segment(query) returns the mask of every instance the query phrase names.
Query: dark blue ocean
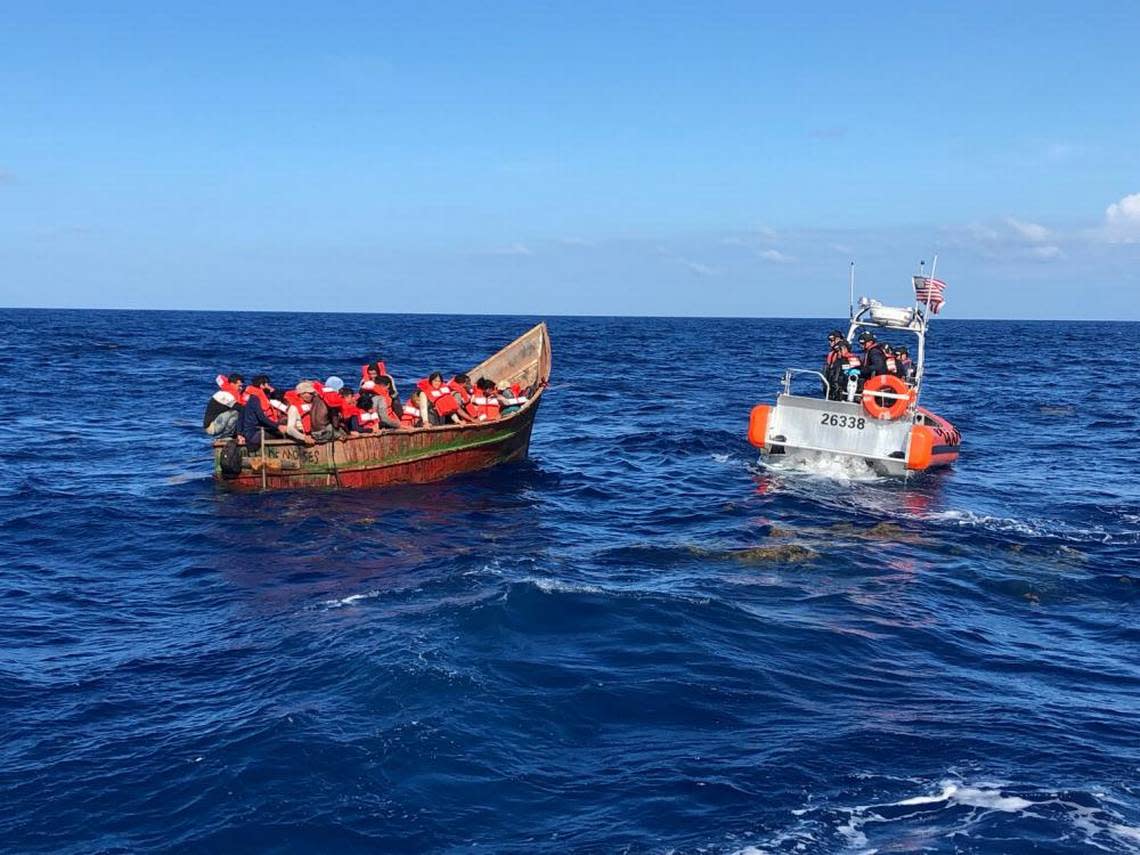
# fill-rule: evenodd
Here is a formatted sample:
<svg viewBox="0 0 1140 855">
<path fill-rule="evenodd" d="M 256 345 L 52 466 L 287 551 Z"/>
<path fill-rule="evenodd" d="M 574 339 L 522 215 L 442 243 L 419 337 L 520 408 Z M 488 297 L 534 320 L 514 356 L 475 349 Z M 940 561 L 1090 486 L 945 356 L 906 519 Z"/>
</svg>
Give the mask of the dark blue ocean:
<svg viewBox="0 0 1140 855">
<path fill-rule="evenodd" d="M 365 357 L 384 356 L 401 386 L 432 369 L 467 369 L 528 327 L 536 318 L 56 311 L 0 311 L 0 374 L 8 391 L 0 431 L 3 569 L 0 590 L 0 849 L 9 852 L 735 852 L 1140 852 L 1140 391 L 1136 324 L 935 321 L 925 402 L 963 430 L 964 454 L 954 470 L 901 483 L 824 463 L 806 472 L 765 470 L 744 438 L 750 406 L 773 398 L 784 365 L 814 366 L 834 320 L 549 318 L 555 366 L 526 464 L 435 485 L 388 490 L 231 495 L 215 489 L 201 414 L 216 371 L 267 372 L 280 385 L 332 373 L 354 380 Z"/>
</svg>

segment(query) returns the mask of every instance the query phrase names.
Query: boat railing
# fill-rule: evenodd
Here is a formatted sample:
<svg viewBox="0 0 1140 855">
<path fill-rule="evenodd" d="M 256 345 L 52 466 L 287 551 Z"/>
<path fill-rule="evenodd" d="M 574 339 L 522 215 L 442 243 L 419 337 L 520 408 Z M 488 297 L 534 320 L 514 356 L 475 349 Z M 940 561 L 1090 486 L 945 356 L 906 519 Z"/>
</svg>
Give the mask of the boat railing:
<svg viewBox="0 0 1140 855">
<path fill-rule="evenodd" d="M 823 384 L 825 392 L 824 397 L 830 399 L 831 388 L 830 384 L 822 372 L 814 369 L 794 368 L 786 368 L 783 381 L 783 394 L 788 395 L 792 394 L 791 388 L 794 377 L 809 374 L 814 375 L 820 379 Z"/>
</svg>

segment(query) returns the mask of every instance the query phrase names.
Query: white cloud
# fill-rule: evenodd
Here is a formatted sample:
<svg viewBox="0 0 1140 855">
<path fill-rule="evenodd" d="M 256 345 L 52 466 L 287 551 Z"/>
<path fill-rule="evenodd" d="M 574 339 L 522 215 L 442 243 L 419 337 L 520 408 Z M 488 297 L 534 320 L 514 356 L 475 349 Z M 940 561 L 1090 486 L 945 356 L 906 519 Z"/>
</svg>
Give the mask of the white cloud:
<svg viewBox="0 0 1140 855">
<path fill-rule="evenodd" d="M 1036 243 L 1044 242 L 1050 238 L 1050 231 L 1045 227 L 1036 223 L 1021 221 L 1011 217 L 1007 217 L 1006 222 L 1014 231 L 1018 235 L 1029 242 Z"/>
<path fill-rule="evenodd" d="M 979 223 L 969 223 L 964 229 L 968 237 L 973 240 L 980 243 L 991 243 L 999 241 L 1001 236 L 998 231 L 990 226 Z"/>
<path fill-rule="evenodd" d="M 778 234 L 775 229 L 761 224 L 748 231 L 727 236 L 720 241 L 723 245 L 738 246 L 753 246 L 764 243 L 770 243 L 778 239 Z"/>
<path fill-rule="evenodd" d="M 500 256 L 533 256 L 534 252 L 527 246 L 521 243 L 515 243 L 508 246 L 489 250 L 486 254 Z"/>
<path fill-rule="evenodd" d="M 1105 212 L 1105 221 L 1103 231 L 1104 238 L 1112 243 L 1127 243 L 1140 242 L 1140 193 L 1134 193 L 1123 197 L 1118 201 L 1109 205 Z"/>
<path fill-rule="evenodd" d="M 795 258 L 791 256 L 774 249 L 768 249 L 758 253 L 762 259 L 776 263 L 791 263 L 795 261 Z"/>
<path fill-rule="evenodd" d="M 595 246 L 595 242 L 578 237 L 569 236 L 560 238 L 558 241 L 561 245 L 569 247 L 578 247 L 585 248 Z"/>
<path fill-rule="evenodd" d="M 1040 260 L 1049 260 L 1063 258 L 1065 253 L 1056 245 L 1049 244 L 1036 246 L 1031 248 L 1030 252 L 1032 256 Z"/>
<path fill-rule="evenodd" d="M 718 269 L 704 264 L 686 259 L 680 259 L 681 263 L 692 272 L 703 277 L 708 277 L 720 274 Z"/>
</svg>

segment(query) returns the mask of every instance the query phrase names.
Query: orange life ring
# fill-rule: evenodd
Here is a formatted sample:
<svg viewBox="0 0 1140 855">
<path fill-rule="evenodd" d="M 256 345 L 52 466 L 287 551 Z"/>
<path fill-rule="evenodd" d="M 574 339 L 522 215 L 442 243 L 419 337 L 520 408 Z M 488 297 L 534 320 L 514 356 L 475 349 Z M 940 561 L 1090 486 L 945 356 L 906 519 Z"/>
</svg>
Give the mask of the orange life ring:
<svg viewBox="0 0 1140 855">
<path fill-rule="evenodd" d="M 914 393 L 901 378 L 893 375 L 881 374 L 869 378 L 863 387 L 862 403 L 865 410 L 872 418 L 894 420 L 902 417 L 914 400 Z M 884 397 L 884 400 L 891 402 L 889 406 L 885 406 L 878 401 L 873 393 L 886 390 L 905 397 L 894 399 Z"/>
</svg>

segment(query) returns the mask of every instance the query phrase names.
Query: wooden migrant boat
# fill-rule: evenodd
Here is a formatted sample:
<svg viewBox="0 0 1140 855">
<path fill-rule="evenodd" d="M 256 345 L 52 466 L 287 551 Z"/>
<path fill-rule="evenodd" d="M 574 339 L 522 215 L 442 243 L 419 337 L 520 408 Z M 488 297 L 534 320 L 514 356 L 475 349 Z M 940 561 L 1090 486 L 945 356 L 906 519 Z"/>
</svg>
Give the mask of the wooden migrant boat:
<svg viewBox="0 0 1140 855">
<path fill-rule="evenodd" d="M 542 322 L 466 373 L 474 379 L 487 376 L 504 389 L 517 382 L 522 388 L 535 387 L 532 397 L 517 411 L 495 421 L 395 430 L 306 447 L 291 440 L 266 440 L 262 450 L 249 454 L 243 446 L 241 474 L 225 474 L 220 463 L 224 442 L 214 443 L 214 480 L 229 489 L 244 490 L 346 487 L 379 487 L 397 484 L 426 483 L 527 458 L 533 425 L 551 369 L 551 349 L 547 325 Z"/>
</svg>

